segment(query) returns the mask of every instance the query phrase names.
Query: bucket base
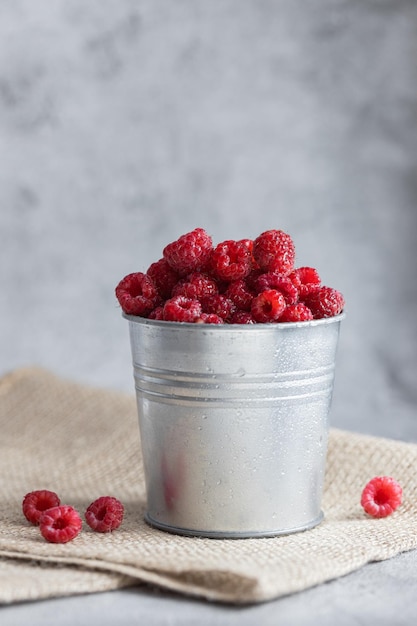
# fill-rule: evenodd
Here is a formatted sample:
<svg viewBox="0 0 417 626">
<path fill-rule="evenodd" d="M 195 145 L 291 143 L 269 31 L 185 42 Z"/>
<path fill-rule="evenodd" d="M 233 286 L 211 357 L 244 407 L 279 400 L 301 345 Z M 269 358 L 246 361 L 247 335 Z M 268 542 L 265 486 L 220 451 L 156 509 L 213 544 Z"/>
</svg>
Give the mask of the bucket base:
<svg viewBox="0 0 417 626">
<path fill-rule="evenodd" d="M 237 539 L 254 538 L 271 537 L 283 535 L 287 535 L 308 530 L 313 528 L 322 522 L 324 518 L 322 510 L 319 516 L 307 524 L 302 526 L 285 529 L 278 529 L 262 531 L 214 531 L 190 529 L 186 528 L 171 526 L 155 520 L 146 512 L 144 516 L 145 522 L 153 528 L 174 534 L 192 537 L 201 537 L 213 539 Z"/>
</svg>

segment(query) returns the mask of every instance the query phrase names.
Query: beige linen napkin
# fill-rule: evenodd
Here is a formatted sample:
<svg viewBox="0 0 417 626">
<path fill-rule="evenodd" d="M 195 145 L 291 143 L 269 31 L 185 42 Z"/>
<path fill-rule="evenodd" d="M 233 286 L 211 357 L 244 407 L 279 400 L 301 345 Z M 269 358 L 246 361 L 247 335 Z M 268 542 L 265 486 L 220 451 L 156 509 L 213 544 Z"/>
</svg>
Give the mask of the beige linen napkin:
<svg viewBox="0 0 417 626">
<path fill-rule="evenodd" d="M 333 429 L 330 434 L 324 503 L 325 521 L 312 530 L 282 537 L 233 540 L 217 540 L 177 536 L 153 529 L 144 524 L 145 491 L 141 461 L 135 396 L 93 388 L 59 378 L 43 369 L 28 368 L 14 371 L 0 380 L 0 603 L 106 590 L 146 582 L 167 589 L 216 601 L 242 604 L 261 602 L 299 591 L 348 573 L 373 560 L 383 560 L 417 546 L 417 445 L 360 435 Z M 126 513 L 122 527 L 110 534 L 93 533 L 85 524 L 80 535 L 70 543 L 56 545 L 45 542 L 37 528 L 26 522 L 21 510 L 22 497 L 29 491 L 43 488 L 57 491 L 63 503 L 74 505 L 82 514 L 90 502 L 101 495 L 112 495 L 124 502 Z M 382 474 L 392 475 L 403 485 L 404 503 L 390 518 L 374 519 L 367 517 L 360 506 L 361 490 L 369 478 Z"/>
</svg>

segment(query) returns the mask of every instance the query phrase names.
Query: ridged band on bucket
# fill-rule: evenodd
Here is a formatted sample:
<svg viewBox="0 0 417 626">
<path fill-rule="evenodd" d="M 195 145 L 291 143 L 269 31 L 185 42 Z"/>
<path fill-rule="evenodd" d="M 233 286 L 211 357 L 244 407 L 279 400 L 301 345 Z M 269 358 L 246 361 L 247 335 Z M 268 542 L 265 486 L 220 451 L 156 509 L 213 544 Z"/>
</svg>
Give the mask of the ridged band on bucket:
<svg viewBox="0 0 417 626">
<path fill-rule="evenodd" d="M 306 401 L 309 397 L 326 394 L 332 389 L 334 374 L 334 365 L 332 364 L 306 371 L 277 374 L 247 376 L 243 370 L 235 375 L 227 375 L 219 374 L 208 377 L 204 375 L 188 372 L 179 372 L 163 369 L 153 369 L 134 363 L 134 373 L 137 392 L 155 401 L 172 404 L 206 404 L 216 406 L 240 406 L 244 397 L 248 406 L 275 404 L 279 401 L 294 400 Z"/>
<path fill-rule="evenodd" d="M 236 537 L 267 536 L 305 530 L 321 521 L 321 500 L 327 444 L 328 418 L 333 386 L 335 357 L 341 317 L 302 323 L 253 325 L 249 326 L 182 324 L 125 316 L 129 322 L 137 401 L 147 492 L 147 522 L 164 530 L 208 537 Z"/>
</svg>

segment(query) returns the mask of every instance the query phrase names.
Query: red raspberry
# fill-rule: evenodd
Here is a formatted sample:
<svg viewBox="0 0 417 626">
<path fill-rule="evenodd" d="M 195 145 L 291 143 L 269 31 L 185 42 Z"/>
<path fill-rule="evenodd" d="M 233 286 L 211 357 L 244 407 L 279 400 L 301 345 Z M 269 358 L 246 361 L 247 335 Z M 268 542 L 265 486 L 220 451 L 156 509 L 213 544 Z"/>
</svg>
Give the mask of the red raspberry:
<svg viewBox="0 0 417 626">
<path fill-rule="evenodd" d="M 224 324 L 224 320 L 219 316 L 213 313 L 204 313 L 204 311 L 196 321 L 196 323 L 215 324 Z"/>
<path fill-rule="evenodd" d="M 22 503 L 22 511 L 27 520 L 33 524 L 38 525 L 40 518 L 45 510 L 60 505 L 60 499 L 56 493 L 48 490 L 37 490 L 26 494 Z"/>
<path fill-rule="evenodd" d="M 388 516 L 394 512 L 400 505 L 402 501 L 402 489 L 398 482 L 391 477 L 385 476 L 377 476 L 370 480 L 363 489 L 361 497 L 361 504 L 366 513 L 374 517 L 379 518 Z"/>
<path fill-rule="evenodd" d="M 253 255 L 260 268 L 266 272 L 275 271 L 284 274 L 289 273 L 293 268 L 295 257 L 295 247 L 291 237 L 281 230 L 268 230 L 259 235 L 254 241 Z"/>
<path fill-rule="evenodd" d="M 303 303 L 299 302 L 299 303 L 288 305 L 284 310 L 278 321 L 281 322 L 295 322 L 308 321 L 313 319 L 313 315 L 310 309 Z"/>
<path fill-rule="evenodd" d="M 246 282 L 243 278 L 230 283 L 224 293 L 226 297 L 233 301 L 237 308 L 246 311 L 250 311 L 252 300 L 254 295 L 248 287 Z"/>
<path fill-rule="evenodd" d="M 230 320 L 231 325 L 232 324 L 254 324 L 255 322 L 250 312 L 242 310 L 237 310 L 232 316 Z"/>
<path fill-rule="evenodd" d="M 318 290 L 308 293 L 303 299 L 304 304 L 311 310 L 314 318 L 317 319 L 336 316 L 342 312 L 345 303 L 343 295 L 338 291 L 330 287 L 322 286 Z"/>
<path fill-rule="evenodd" d="M 289 275 L 289 277 L 298 290 L 299 296 L 301 299 L 307 295 L 307 294 L 317 290 L 321 284 L 321 280 L 319 275 L 316 269 L 311 267 L 301 267 L 293 270 Z"/>
<path fill-rule="evenodd" d="M 235 304 L 228 298 L 224 295 L 219 294 L 217 295 L 210 295 L 202 298 L 201 300 L 203 311 L 206 313 L 215 314 L 221 317 L 226 323 L 231 317 L 236 309 Z"/>
<path fill-rule="evenodd" d="M 118 528 L 122 524 L 124 513 L 124 508 L 122 503 L 117 498 L 109 496 L 101 496 L 89 505 L 85 513 L 85 518 L 87 523 L 92 530 L 103 533 L 110 532 Z"/>
<path fill-rule="evenodd" d="M 255 321 L 260 323 L 275 322 L 277 321 L 283 312 L 286 306 L 285 298 L 282 293 L 276 290 L 267 290 L 255 297 L 252 302 L 251 311 L 252 316 Z"/>
<path fill-rule="evenodd" d="M 244 240 L 239 241 L 227 240 L 217 245 L 212 252 L 210 260 L 210 267 L 213 274 L 221 280 L 228 281 L 236 280 L 247 276 L 251 270 L 252 266 L 252 255 L 250 250 Z"/>
<path fill-rule="evenodd" d="M 152 310 L 148 316 L 148 319 L 160 320 L 164 320 L 164 307 L 161 305 Z"/>
<path fill-rule="evenodd" d="M 197 228 L 192 231 L 181 236 L 180 238 L 166 246 L 163 251 L 163 256 L 171 268 L 183 276 L 195 271 L 200 271 L 206 264 L 210 256 L 213 247 L 211 238 L 203 228 Z"/>
<path fill-rule="evenodd" d="M 270 289 L 274 289 L 280 291 L 284 296 L 287 305 L 295 304 L 298 300 L 298 290 L 289 277 L 283 275 L 277 272 L 267 272 L 269 273 L 264 273 L 259 276 L 256 281 L 256 291 L 258 294 Z"/>
<path fill-rule="evenodd" d="M 173 286 L 179 281 L 179 274 L 173 270 L 164 258 L 163 258 L 150 265 L 146 273 L 151 278 L 155 285 L 162 299 L 171 298 Z"/>
<path fill-rule="evenodd" d="M 251 253 L 251 261 L 252 269 L 259 269 L 258 263 L 256 261 L 253 255 L 254 241 L 251 239 L 241 239 L 243 240 L 239 240 L 244 243 L 247 247 Z"/>
<path fill-rule="evenodd" d="M 201 303 L 197 300 L 191 299 L 184 296 L 176 296 L 171 298 L 165 302 L 163 312 L 164 320 L 168 321 L 185 322 L 195 322 L 201 315 L 202 309 Z"/>
<path fill-rule="evenodd" d="M 245 245 L 251 253 L 252 255 L 253 251 L 253 247 L 254 243 L 252 239 L 244 238 L 246 239 L 242 239 L 237 243 L 241 243 Z"/>
<path fill-rule="evenodd" d="M 117 286 L 115 292 L 120 305 L 125 314 L 145 317 L 156 307 L 159 298 L 157 289 L 152 279 L 147 275 L 141 272 L 132 273 L 124 277 Z"/>
<path fill-rule="evenodd" d="M 203 296 L 207 295 L 216 294 L 218 293 L 217 283 L 205 274 L 198 272 L 196 272 L 177 282 L 172 291 L 172 297 L 180 295 L 189 298 L 197 300 Z"/>
<path fill-rule="evenodd" d="M 39 525 L 42 536 L 48 541 L 54 543 L 65 543 L 70 541 L 76 537 L 80 532 L 82 527 L 82 520 L 78 513 L 72 506 L 64 505 L 60 505 L 47 509 L 40 518 Z"/>
</svg>

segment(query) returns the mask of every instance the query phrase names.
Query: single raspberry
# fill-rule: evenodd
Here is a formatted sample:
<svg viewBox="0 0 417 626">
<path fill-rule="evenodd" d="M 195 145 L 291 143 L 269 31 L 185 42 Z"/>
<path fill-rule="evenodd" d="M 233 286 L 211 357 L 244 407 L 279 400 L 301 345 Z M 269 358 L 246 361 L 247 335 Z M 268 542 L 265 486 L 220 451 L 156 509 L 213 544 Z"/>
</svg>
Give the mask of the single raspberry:
<svg viewBox="0 0 417 626">
<path fill-rule="evenodd" d="M 218 287 L 216 281 L 205 274 L 198 272 L 194 272 L 176 283 L 172 290 L 172 297 L 180 295 L 189 298 L 197 300 L 203 296 L 207 295 L 218 294 Z"/>
<path fill-rule="evenodd" d="M 162 299 L 171 298 L 173 286 L 179 281 L 179 274 L 173 270 L 164 258 L 162 258 L 150 265 L 146 273 L 153 281 Z"/>
<path fill-rule="evenodd" d="M 344 307 L 345 303 L 343 295 L 335 289 L 330 287 L 322 286 L 318 290 L 310 292 L 303 298 L 303 302 L 312 312 L 314 318 L 318 319 L 336 316 L 341 313 Z"/>
<path fill-rule="evenodd" d="M 201 315 L 202 311 L 201 303 L 197 300 L 191 299 L 184 296 L 176 296 L 167 300 L 164 305 L 163 313 L 165 321 L 188 322 L 194 323 Z"/>
<path fill-rule="evenodd" d="M 236 280 L 245 277 L 250 273 L 252 266 L 252 254 L 245 240 L 238 241 L 228 240 L 217 245 L 212 252 L 210 260 L 210 267 L 213 274 L 221 280 L 228 281 Z"/>
<path fill-rule="evenodd" d="M 196 323 L 215 324 L 224 324 L 224 319 L 219 316 L 213 313 L 204 313 L 204 311 L 196 321 Z"/>
<path fill-rule="evenodd" d="M 230 320 L 231 325 L 232 324 L 254 324 L 255 322 L 250 312 L 242 310 L 237 310 L 232 316 Z"/>
<path fill-rule="evenodd" d="M 47 509 L 40 518 L 39 525 L 42 536 L 48 541 L 54 543 L 65 543 L 70 541 L 76 537 L 80 532 L 82 527 L 82 521 L 80 516 L 76 510 L 71 506 L 67 505 L 60 505 Z"/>
<path fill-rule="evenodd" d="M 254 244 L 254 240 L 250 239 L 243 239 L 239 241 L 242 242 L 246 245 L 249 250 L 251 254 L 251 261 L 252 269 L 259 269 L 259 266 L 253 255 Z"/>
<path fill-rule="evenodd" d="M 310 309 L 303 303 L 300 302 L 295 304 L 289 305 L 285 308 L 278 321 L 281 322 L 297 322 L 308 321 L 313 319 L 313 315 Z"/>
<path fill-rule="evenodd" d="M 118 528 L 122 524 L 124 513 L 124 508 L 122 503 L 117 498 L 110 496 L 101 496 L 89 505 L 85 513 L 85 518 L 87 523 L 92 530 L 103 533 L 112 531 Z"/>
<path fill-rule="evenodd" d="M 22 508 L 23 513 L 27 520 L 33 524 L 38 525 L 40 518 L 44 511 L 52 507 L 59 506 L 60 504 L 60 499 L 56 493 L 48 490 L 36 490 L 26 494 L 23 499 Z"/>
<path fill-rule="evenodd" d="M 158 303 L 159 297 L 157 289 L 151 277 L 141 272 L 136 272 L 128 275 L 123 278 L 117 286 L 115 292 L 120 305 L 125 314 L 146 317 Z"/>
<path fill-rule="evenodd" d="M 236 305 L 228 298 L 225 295 L 220 294 L 216 295 L 211 295 L 201 298 L 201 302 L 204 313 L 215 314 L 219 316 L 226 322 L 231 318 L 236 309 Z"/>
<path fill-rule="evenodd" d="M 230 283 L 224 293 L 226 297 L 233 301 L 237 308 L 246 311 L 250 311 L 252 300 L 254 296 L 252 292 L 248 287 L 246 282 L 243 278 Z"/>
<path fill-rule="evenodd" d="M 318 290 L 321 284 L 321 280 L 316 268 L 306 267 L 295 268 L 288 276 L 298 290 L 299 296 L 301 299 L 311 292 Z"/>
<path fill-rule="evenodd" d="M 379 518 L 388 516 L 394 512 L 400 505 L 402 501 L 402 488 L 394 478 L 386 476 L 377 476 L 370 480 L 363 489 L 361 497 L 361 504 L 366 513 L 374 517 Z"/>
<path fill-rule="evenodd" d="M 162 305 L 158 306 L 149 313 L 148 318 L 149 319 L 160 320 L 164 320 L 164 308 Z"/>
<path fill-rule="evenodd" d="M 184 276 L 192 272 L 201 270 L 206 264 L 210 256 L 213 247 L 211 238 L 203 228 L 197 228 L 192 231 L 181 236 L 180 238 L 166 246 L 163 251 L 163 256 L 172 269 L 182 276 Z"/>
<path fill-rule="evenodd" d="M 259 323 L 276 322 L 283 312 L 286 306 L 285 298 L 282 293 L 276 290 L 268 290 L 261 293 L 252 300 L 251 313 L 254 320 Z"/>
<path fill-rule="evenodd" d="M 293 269 L 295 257 L 295 247 L 291 237 L 281 230 L 268 230 L 259 235 L 254 241 L 253 255 L 260 268 L 266 272 L 275 271 L 283 274 L 287 274 Z"/>
<path fill-rule="evenodd" d="M 286 276 L 277 272 L 268 272 L 260 275 L 256 281 L 256 293 L 258 294 L 269 289 L 274 289 L 280 291 L 284 296 L 287 305 L 295 304 L 298 300 L 298 290 L 289 277 Z"/>
<path fill-rule="evenodd" d="M 252 255 L 254 243 L 252 239 L 245 238 L 238 241 L 238 243 L 241 243 L 245 245 L 251 253 Z"/>
</svg>

